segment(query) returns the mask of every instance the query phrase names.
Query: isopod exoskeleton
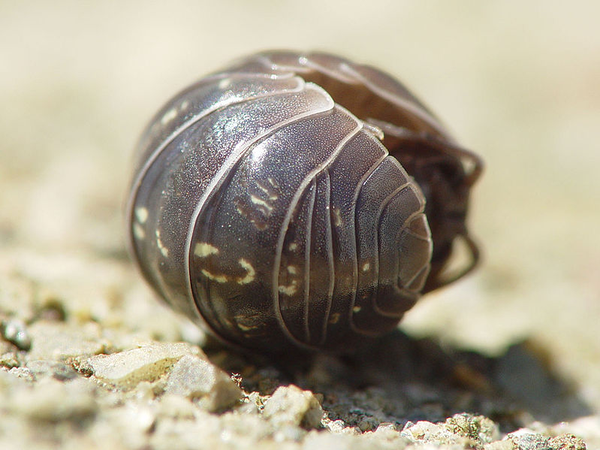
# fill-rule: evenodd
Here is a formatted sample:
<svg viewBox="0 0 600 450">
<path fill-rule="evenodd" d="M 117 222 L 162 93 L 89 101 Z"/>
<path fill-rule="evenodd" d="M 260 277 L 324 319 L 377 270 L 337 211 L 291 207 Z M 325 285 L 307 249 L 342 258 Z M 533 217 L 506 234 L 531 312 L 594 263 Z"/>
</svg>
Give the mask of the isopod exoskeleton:
<svg viewBox="0 0 600 450">
<path fill-rule="evenodd" d="M 465 227 L 470 189 L 483 167 L 478 156 L 460 148 L 434 115 L 399 82 L 380 71 L 326 53 L 261 52 L 205 77 L 170 100 L 153 119 L 140 140 L 127 214 L 132 255 L 149 283 L 174 308 L 193 318 L 225 342 L 262 352 L 277 353 L 295 348 L 348 351 L 358 343 L 394 329 L 402 316 L 422 294 L 450 282 L 468 272 L 477 262 L 478 252 Z M 458 239 L 466 243 L 472 259 L 461 272 L 453 275 L 446 270 Z"/>
</svg>

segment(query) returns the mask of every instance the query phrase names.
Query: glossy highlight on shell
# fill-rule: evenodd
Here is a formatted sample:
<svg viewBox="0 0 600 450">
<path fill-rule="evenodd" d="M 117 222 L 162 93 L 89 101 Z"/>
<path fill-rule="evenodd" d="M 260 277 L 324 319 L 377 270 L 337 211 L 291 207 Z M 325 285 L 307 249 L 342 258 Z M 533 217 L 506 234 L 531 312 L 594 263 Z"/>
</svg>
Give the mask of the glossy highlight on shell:
<svg viewBox="0 0 600 450">
<path fill-rule="evenodd" d="M 256 53 L 198 81 L 169 101 L 153 119 L 139 142 L 127 213 L 131 252 L 148 283 L 174 308 L 196 320 L 220 339 L 233 345 L 267 353 L 278 353 L 293 348 L 350 351 L 356 344 L 394 329 L 403 315 L 424 293 L 457 279 L 476 265 L 478 252 L 465 227 L 469 190 L 481 171 L 480 159 L 458 146 L 435 117 L 398 82 L 379 70 L 324 53 L 279 52 Z M 459 239 L 467 244 L 471 260 L 459 274 L 448 274 L 446 269 Z"/>
</svg>

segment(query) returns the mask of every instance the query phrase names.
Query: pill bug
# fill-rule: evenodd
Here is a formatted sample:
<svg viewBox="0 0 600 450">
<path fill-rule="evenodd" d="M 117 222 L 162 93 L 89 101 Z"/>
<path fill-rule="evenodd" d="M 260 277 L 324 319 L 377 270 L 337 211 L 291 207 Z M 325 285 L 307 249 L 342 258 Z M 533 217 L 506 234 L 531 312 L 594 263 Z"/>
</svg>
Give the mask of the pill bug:
<svg viewBox="0 0 600 450">
<path fill-rule="evenodd" d="M 200 80 L 171 99 L 154 117 L 139 141 L 126 214 L 131 253 L 146 280 L 169 305 L 195 320 L 220 339 L 235 346 L 268 353 L 280 353 L 293 349 L 345 351 L 395 328 L 402 316 L 422 294 L 457 280 L 476 266 L 479 253 L 465 226 L 471 188 L 483 169 L 480 158 L 459 146 L 435 116 L 400 83 L 379 70 L 329 54 L 273 51 L 254 54 Z M 461 241 L 469 258 L 456 273 L 449 269 Z"/>
</svg>

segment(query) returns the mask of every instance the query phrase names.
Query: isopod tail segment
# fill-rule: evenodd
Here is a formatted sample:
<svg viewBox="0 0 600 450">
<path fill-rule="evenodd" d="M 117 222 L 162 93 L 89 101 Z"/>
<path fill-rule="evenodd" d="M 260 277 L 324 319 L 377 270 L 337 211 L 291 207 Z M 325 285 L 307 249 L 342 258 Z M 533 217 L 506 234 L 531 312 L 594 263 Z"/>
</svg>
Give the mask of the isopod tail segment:
<svg viewBox="0 0 600 450">
<path fill-rule="evenodd" d="M 431 263 L 431 270 L 423 290 L 424 294 L 454 282 L 468 274 L 476 268 L 480 260 L 480 251 L 478 245 L 469 234 L 465 222 L 468 210 L 470 190 L 483 173 L 484 164 L 481 158 L 476 154 L 440 137 L 424 131 L 415 131 L 370 118 L 368 121 L 382 129 L 384 133 L 384 143 L 390 152 L 416 180 L 426 197 L 426 214 L 431 230 L 434 248 Z M 462 262 L 461 267 L 451 268 L 457 254 L 454 247 L 461 244 L 467 252 L 466 261 Z"/>
</svg>

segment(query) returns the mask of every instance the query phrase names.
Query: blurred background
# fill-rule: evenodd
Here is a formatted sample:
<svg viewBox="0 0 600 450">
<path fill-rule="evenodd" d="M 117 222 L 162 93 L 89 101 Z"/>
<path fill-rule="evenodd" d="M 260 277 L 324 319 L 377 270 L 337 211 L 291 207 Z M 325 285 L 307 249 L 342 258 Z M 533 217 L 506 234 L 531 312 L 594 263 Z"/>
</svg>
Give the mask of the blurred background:
<svg viewBox="0 0 600 450">
<path fill-rule="evenodd" d="M 567 380 L 573 381 L 589 403 L 600 406 L 600 163 L 600 3 L 589 1 L 460 1 L 349 0 L 172 2 L 75 0 L 12 2 L 0 0 L 0 248 L 3 267 L 8 270 L 26 255 L 41 255 L 53 264 L 38 271 L 49 279 L 64 266 L 80 260 L 92 267 L 126 259 L 121 216 L 133 147 L 145 123 L 170 96 L 201 76 L 241 55 L 269 48 L 317 49 L 338 53 L 356 61 L 376 65 L 401 79 L 443 119 L 464 146 L 482 155 L 487 169 L 474 194 L 470 226 L 484 250 L 484 262 L 479 271 L 455 286 L 423 299 L 401 325 L 414 336 L 436 336 L 451 345 L 492 355 L 502 353 L 509 344 L 530 338 L 547 352 L 554 368 Z M 143 284 L 132 269 L 127 282 Z"/>
</svg>

